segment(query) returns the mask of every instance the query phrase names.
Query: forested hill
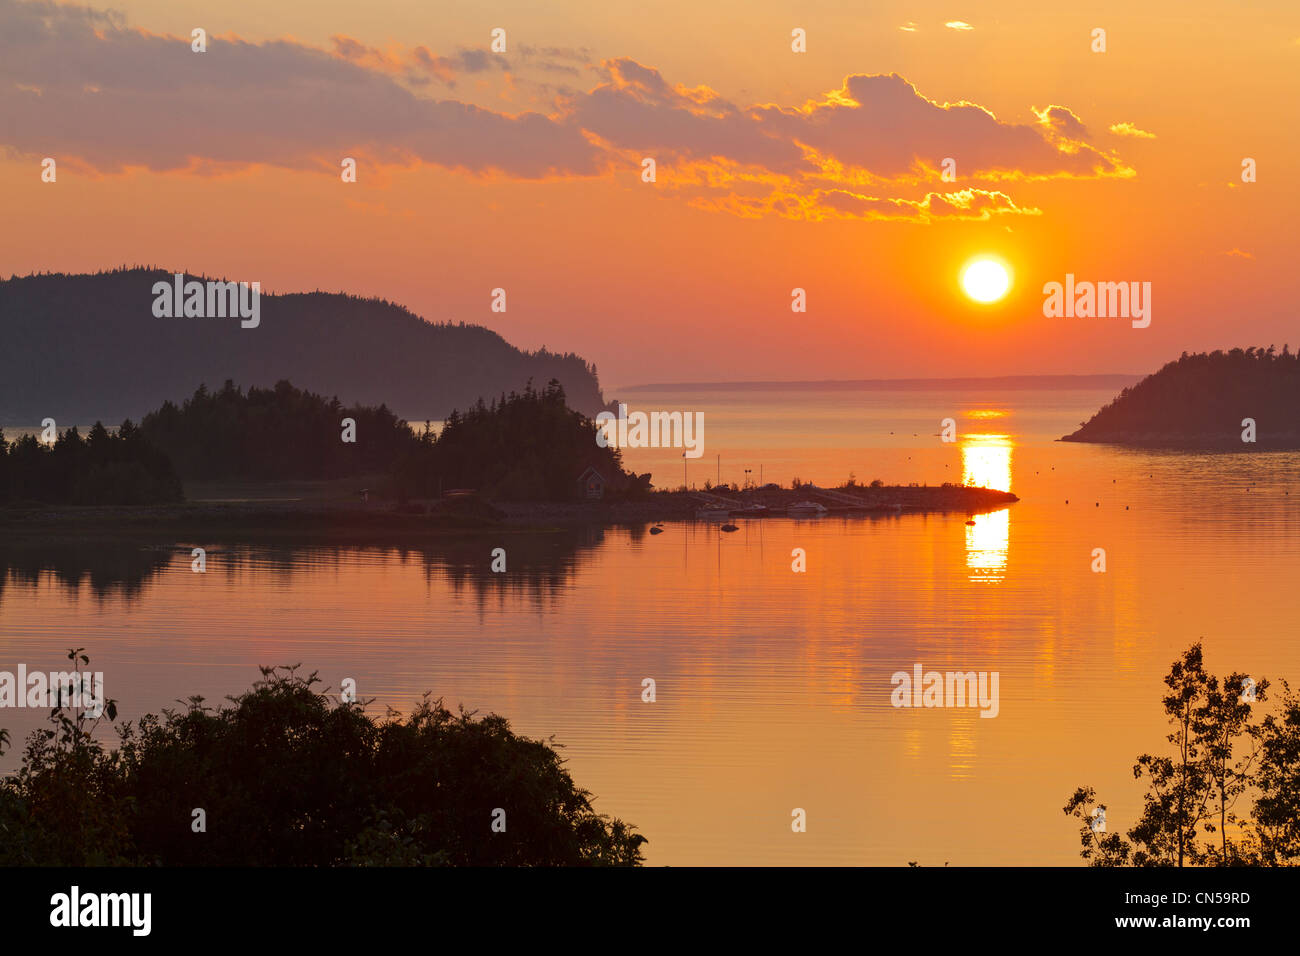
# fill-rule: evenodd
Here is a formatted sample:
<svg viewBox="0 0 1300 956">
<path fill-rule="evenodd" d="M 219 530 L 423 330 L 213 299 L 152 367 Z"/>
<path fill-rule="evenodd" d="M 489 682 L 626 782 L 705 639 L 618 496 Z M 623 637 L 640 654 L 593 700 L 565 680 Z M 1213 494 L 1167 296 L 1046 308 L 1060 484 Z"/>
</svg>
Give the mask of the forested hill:
<svg viewBox="0 0 1300 956">
<path fill-rule="evenodd" d="M 235 317 L 155 317 L 153 285 L 172 282 L 172 274 L 161 270 L 134 268 L 90 275 L 46 274 L 0 280 L 0 423 L 32 425 L 47 417 L 69 423 L 136 418 L 170 398 L 190 393 L 197 381 L 217 386 L 228 379 L 269 387 L 286 378 L 305 389 L 339 397 L 346 402 L 388 406 L 407 420 L 442 419 L 453 409 L 524 388 L 529 379 L 539 385 L 558 379 L 573 408 L 592 416 L 604 407 L 594 367 L 575 354 L 521 351 L 484 326 L 430 323 L 392 302 L 328 293 L 260 295 L 258 326 L 244 328 Z M 208 278 L 186 273 L 186 281 Z"/>
<path fill-rule="evenodd" d="M 1073 433 L 1062 438 L 1066 441 L 1183 447 L 1258 449 L 1300 447 L 1300 354 L 1293 354 L 1285 344 L 1279 354 L 1274 346 L 1183 355 L 1121 393 Z M 1243 441 L 1244 419 L 1254 419 L 1256 440 L 1254 445 Z"/>
</svg>

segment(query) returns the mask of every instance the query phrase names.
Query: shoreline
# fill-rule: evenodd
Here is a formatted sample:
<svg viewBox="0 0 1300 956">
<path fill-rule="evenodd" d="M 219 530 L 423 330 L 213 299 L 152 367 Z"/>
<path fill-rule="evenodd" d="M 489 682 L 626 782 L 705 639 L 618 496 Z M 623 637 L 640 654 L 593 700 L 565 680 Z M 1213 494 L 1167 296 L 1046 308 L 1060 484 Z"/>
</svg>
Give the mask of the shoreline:
<svg viewBox="0 0 1300 956">
<path fill-rule="evenodd" d="M 1191 436 L 1120 433 L 1101 437 L 1079 437 L 1077 432 L 1060 437 L 1055 441 L 1079 444 L 1106 445 L 1128 448 L 1177 452 L 1246 452 L 1273 451 L 1280 452 L 1300 450 L 1300 435 L 1288 435 L 1270 440 L 1267 436 L 1259 436 L 1255 442 L 1242 442 L 1239 433 L 1227 436 Z"/>
<path fill-rule="evenodd" d="M 406 541 L 423 538 L 508 533 L 541 533 L 576 526 L 618 526 L 690 521 L 714 523 L 731 518 L 806 520 L 788 518 L 784 510 L 798 502 L 815 502 L 826 509 L 824 517 L 872 517 L 907 514 L 976 513 L 1000 509 L 1020 500 L 1009 492 L 949 485 L 839 488 L 755 489 L 741 492 L 695 491 L 654 492 L 646 499 L 618 501 L 530 502 L 491 502 L 477 498 L 400 504 L 391 500 L 248 498 L 237 500 L 198 500 L 162 505 L 110 506 L 37 505 L 0 508 L 0 531 L 8 537 L 48 536 L 73 537 L 167 537 L 198 540 L 315 539 L 326 541 Z"/>
</svg>

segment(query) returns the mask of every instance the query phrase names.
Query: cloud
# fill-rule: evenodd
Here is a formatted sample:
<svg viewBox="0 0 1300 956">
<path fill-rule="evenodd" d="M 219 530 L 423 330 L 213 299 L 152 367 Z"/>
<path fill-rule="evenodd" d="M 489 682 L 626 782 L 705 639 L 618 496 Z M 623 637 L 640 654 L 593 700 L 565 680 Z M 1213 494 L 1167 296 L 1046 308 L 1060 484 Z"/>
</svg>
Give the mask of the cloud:
<svg viewBox="0 0 1300 956">
<path fill-rule="evenodd" d="M 918 28 L 916 22 L 910 21 L 907 23 L 899 27 L 899 30 L 905 32 L 916 32 Z"/>
<path fill-rule="evenodd" d="M 1006 123 L 978 104 L 930 100 L 898 74 L 847 76 L 841 88 L 798 106 L 734 104 L 707 87 L 672 85 L 656 70 L 624 57 L 603 63 L 604 80 L 590 92 L 569 98 L 561 107 L 562 121 L 579 124 L 594 140 L 632 165 L 644 157 L 656 158 L 660 186 L 686 193 L 694 206 L 747 216 L 772 215 L 794 218 L 887 218 L 923 222 L 944 218 L 984 219 L 999 214 L 1036 214 L 1039 210 L 1020 207 L 1004 192 L 979 188 L 981 182 L 1133 175 L 1114 155 L 1090 144 L 1087 127 L 1069 108 L 1055 105 L 1033 113 L 1034 123 Z M 924 194 L 920 199 L 881 194 L 939 181 L 943 160 L 952 158 L 967 192 Z"/>
<path fill-rule="evenodd" d="M 1109 132 L 1116 135 L 1121 136 L 1143 139 L 1155 139 L 1156 135 L 1141 129 L 1129 122 L 1114 124 L 1109 127 Z"/>
<path fill-rule="evenodd" d="M 1220 254 L 1231 257 L 1237 257 L 1247 259 L 1255 259 L 1254 255 L 1235 247 Z"/>
<path fill-rule="evenodd" d="M 575 48 L 555 47 L 534 47 L 522 44 L 519 48 L 522 61 L 526 64 L 548 72 L 565 73 L 576 76 L 581 74 L 582 68 L 592 63 L 595 58 L 594 52 L 584 47 Z"/>
<path fill-rule="evenodd" d="M 945 27 L 958 31 L 969 31 L 974 30 L 974 27 L 970 24 L 964 21 L 958 20 L 953 20 L 945 23 Z"/>
<path fill-rule="evenodd" d="M 613 149 L 684 160 L 720 158 L 784 173 L 813 169 L 798 142 L 764 127 L 761 117 L 724 99 L 704 86 L 692 89 L 668 84 L 658 71 L 628 59 L 614 59 L 603 64 L 605 81 L 589 92 L 571 98 L 563 104 L 565 121 L 588 131 Z"/>
<path fill-rule="evenodd" d="M 1085 142 L 1086 130 L 1073 114 L 1061 107 L 1048 107 L 1051 136 L 1040 125 L 1004 123 L 983 107 L 970 102 L 942 103 L 927 98 L 900 75 L 856 75 L 847 77 L 841 89 L 828 94 L 823 100 L 794 109 L 763 107 L 756 114 L 765 127 L 797 141 L 821 160 L 891 178 L 907 175 L 921 166 L 937 167 L 944 158 L 954 158 L 962 177 L 1022 178 L 1119 174 L 1120 164 Z"/>
<path fill-rule="evenodd" d="M 112 174 L 128 167 L 199 171 L 263 164 L 294 168 L 335 167 L 343 155 L 381 163 L 426 164 L 469 173 L 524 179 L 600 176 L 656 158 L 662 192 L 700 206 L 749 215 L 932 221 L 1035 213 L 992 185 L 1015 181 L 1133 175 L 1117 155 L 1094 145 L 1083 121 L 1064 105 L 1032 111 L 1028 122 L 1006 122 L 976 103 L 932 100 L 898 74 L 853 74 L 839 88 L 799 105 L 735 103 L 708 87 L 669 83 L 658 70 L 626 57 L 591 65 L 587 49 L 519 47 L 511 59 L 479 49 L 438 54 L 423 46 L 372 47 L 353 37 L 334 35 L 327 50 L 291 40 L 251 42 L 235 37 L 210 38 L 208 53 L 192 53 L 188 38 L 156 35 L 128 27 L 119 15 L 40 1 L 0 0 L 0 145 L 28 155 L 50 155 Z M 453 98 L 448 93 L 466 75 L 500 74 L 510 92 L 519 63 L 572 76 L 594 69 L 594 86 L 556 91 L 539 110 L 508 114 Z M 960 187 L 931 192 L 948 158 L 955 160 Z"/>
<path fill-rule="evenodd" d="M 490 53 L 484 50 L 462 49 L 451 55 L 435 55 L 425 46 L 410 48 L 395 44 L 383 50 L 365 45 L 356 39 L 341 35 L 335 35 L 330 38 L 335 56 L 359 66 L 402 78 L 409 83 L 420 85 L 427 83 L 433 78 L 454 89 L 458 78 L 466 74 L 509 70 L 510 64 L 506 57 Z"/>
<path fill-rule="evenodd" d="M 1081 119 L 1065 106 L 1049 106 L 1041 110 L 1033 110 L 1041 125 L 1047 128 L 1049 137 L 1059 142 L 1082 142 L 1089 136 L 1088 131 Z"/>
<path fill-rule="evenodd" d="M 202 164 L 268 164 L 299 167 L 361 154 L 392 163 L 424 162 L 477 173 L 497 172 L 518 178 L 595 174 L 603 168 L 600 155 L 579 130 L 533 111 L 510 116 L 461 102 L 421 98 L 392 76 L 405 67 L 396 56 L 337 37 L 334 53 L 285 39 L 253 44 L 236 38 L 210 38 L 206 54 L 192 52 L 189 40 L 126 28 L 118 16 L 50 3 L 0 1 L 0 144 L 25 152 L 75 158 L 100 171 L 115 172 L 131 165 L 164 171 Z M 473 69 L 473 57 L 455 60 L 460 69 Z"/>
<path fill-rule="evenodd" d="M 1088 144 L 1086 127 L 1068 108 L 1052 106 L 1037 114 L 1037 124 L 1003 123 L 985 108 L 968 102 L 940 103 L 926 98 L 898 74 L 849 75 L 840 89 L 799 107 L 764 105 L 741 108 L 706 87 L 671 86 L 658 71 L 625 58 L 605 62 L 606 82 L 565 104 L 565 121 L 577 124 L 615 150 L 687 161 L 712 159 L 761 168 L 782 176 L 818 176 L 850 182 L 891 180 L 922 181 L 948 157 L 955 159 L 963 177 L 998 179 L 1124 175 L 1129 171 L 1112 156 Z"/>
<path fill-rule="evenodd" d="M 590 63 L 593 57 L 589 50 L 552 47 L 519 46 L 515 55 L 509 57 L 482 49 L 460 49 L 449 55 L 436 55 L 423 45 L 411 47 L 394 43 L 383 49 L 368 46 L 356 39 L 343 35 L 335 35 L 330 37 L 334 55 L 353 63 L 400 78 L 408 84 L 423 86 L 433 79 L 453 89 L 462 76 L 492 72 L 504 73 L 526 69 L 577 76 L 581 74 L 581 67 Z"/>
<path fill-rule="evenodd" d="M 804 194 L 776 191 L 765 196 L 750 197 L 734 194 L 722 197 L 694 199 L 692 203 L 695 207 L 727 212 L 747 218 L 761 218 L 769 215 L 808 221 L 821 221 L 830 219 L 876 221 L 898 221 L 926 224 L 941 220 L 987 221 L 996 215 L 1040 215 L 1042 210 L 1018 207 L 1006 193 L 973 188 L 949 193 L 929 192 L 920 200 L 874 197 L 839 189 L 819 190 Z"/>
</svg>

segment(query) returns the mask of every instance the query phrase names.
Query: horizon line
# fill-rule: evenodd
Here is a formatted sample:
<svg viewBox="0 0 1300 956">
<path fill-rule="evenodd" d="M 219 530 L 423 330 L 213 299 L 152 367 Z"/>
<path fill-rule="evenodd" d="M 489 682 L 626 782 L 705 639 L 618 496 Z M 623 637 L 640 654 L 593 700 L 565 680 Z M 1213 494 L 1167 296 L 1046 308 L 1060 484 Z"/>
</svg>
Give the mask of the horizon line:
<svg viewBox="0 0 1300 956">
<path fill-rule="evenodd" d="M 618 386 L 608 389 L 613 392 L 631 392 L 673 388 L 686 389 L 720 390 L 730 388 L 779 388 L 812 390 L 817 389 L 884 388 L 998 384 L 1009 387 L 1039 385 L 1049 381 L 1083 386 L 1085 382 L 1100 385 L 1112 385 L 1129 380 L 1138 381 L 1150 373 L 1113 373 L 1070 374 L 1021 374 L 994 376 L 977 376 L 875 379 L 769 380 L 752 380 L 697 382 L 660 382 Z"/>
</svg>

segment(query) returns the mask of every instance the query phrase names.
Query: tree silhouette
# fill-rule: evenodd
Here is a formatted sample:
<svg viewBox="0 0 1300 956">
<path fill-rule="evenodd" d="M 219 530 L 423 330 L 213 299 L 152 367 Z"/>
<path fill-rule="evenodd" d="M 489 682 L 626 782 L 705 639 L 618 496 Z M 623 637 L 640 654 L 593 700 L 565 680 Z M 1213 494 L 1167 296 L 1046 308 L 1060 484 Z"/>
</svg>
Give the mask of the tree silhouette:
<svg viewBox="0 0 1300 956">
<path fill-rule="evenodd" d="M 418 441 L 407 425 L 385 406 L 344 406 L 337 397 L 328 399 L 280 381 L 271 389 L 252 387 L 245 392 L 228 379 L 216 393 L 201 385 L 179 406 L 169 401 L 143 418 L 140 431 L 173 460 L 179 473 L 184 479 L 242 479 L 253 480 L 330 479 L 388 472 L 399 456 Z M 342 421 L 347 417 L 355 420 L 355 443 L 342 441 Z"/>
<path fill-rule="evenodd" d="M 0 502 L 30 502 L 90 505 L 117 505 L 163 503 L 181 500 L 181 484 L 167 456 L 149 442 L 128 419 L 114 435 L 97 421 L 84 440 L 75 425 L 59 434 L 51 447 L 29 434 L 9 443 L 0 432 Z"/>
<path fill-rule="evenodd" d="M 1268 679 L 1250 680 L 1240 672 L 1220 679 L 1204 670 L 1202 646 L 1198 641 L 1174 662 L 1164 682 L 1169 690 L 1161 702 L 1173 730 L 1167 737 L 1173 754 L 1139 756 L 1133 768 L 1135 779 L 1148 781 L 1140 817 L 1125 835 L 1093 831 L 1092 807 L 1099 807 L 1093 787 L 1079 787 L 1062 809 L 1080 821 L 1081 856 L 1095 866 L 1190 866 L 1283 865 L 1300 861 L 1300 701 L 1285 683 L 1281 712 L 1255 720 L 1255 706 L 1267 700 Z M 1252 813 L 1241 817 L 1233 809 L 1246 794 L 1253 797 Z"/>
<path fill-rule="evenodd" d="M 452 411 L 438 437 L 427 432 L 396 467 L 396 482 L 402 494 L 411 497 L 435 497 L 440 489 L 471 488 L 502 499 L 559 501 L 574 498 L 579 492 L 578 479 L 587 467 L 594 467 L 606 479 L 608 495 L 625 496 L 643 495 L 649 489 L 649 475 L 633 476 L 623 470 L 620 450 L 614 447 L 601 448 L 596 441 L 598 426 L 584 415 L 567 407 L 565 391 L 554 379 L 540 392 L 529 383 L 522 393 L 504 395 L 488 404 L 480 400 L 463 413 Z"/>
</svg>

